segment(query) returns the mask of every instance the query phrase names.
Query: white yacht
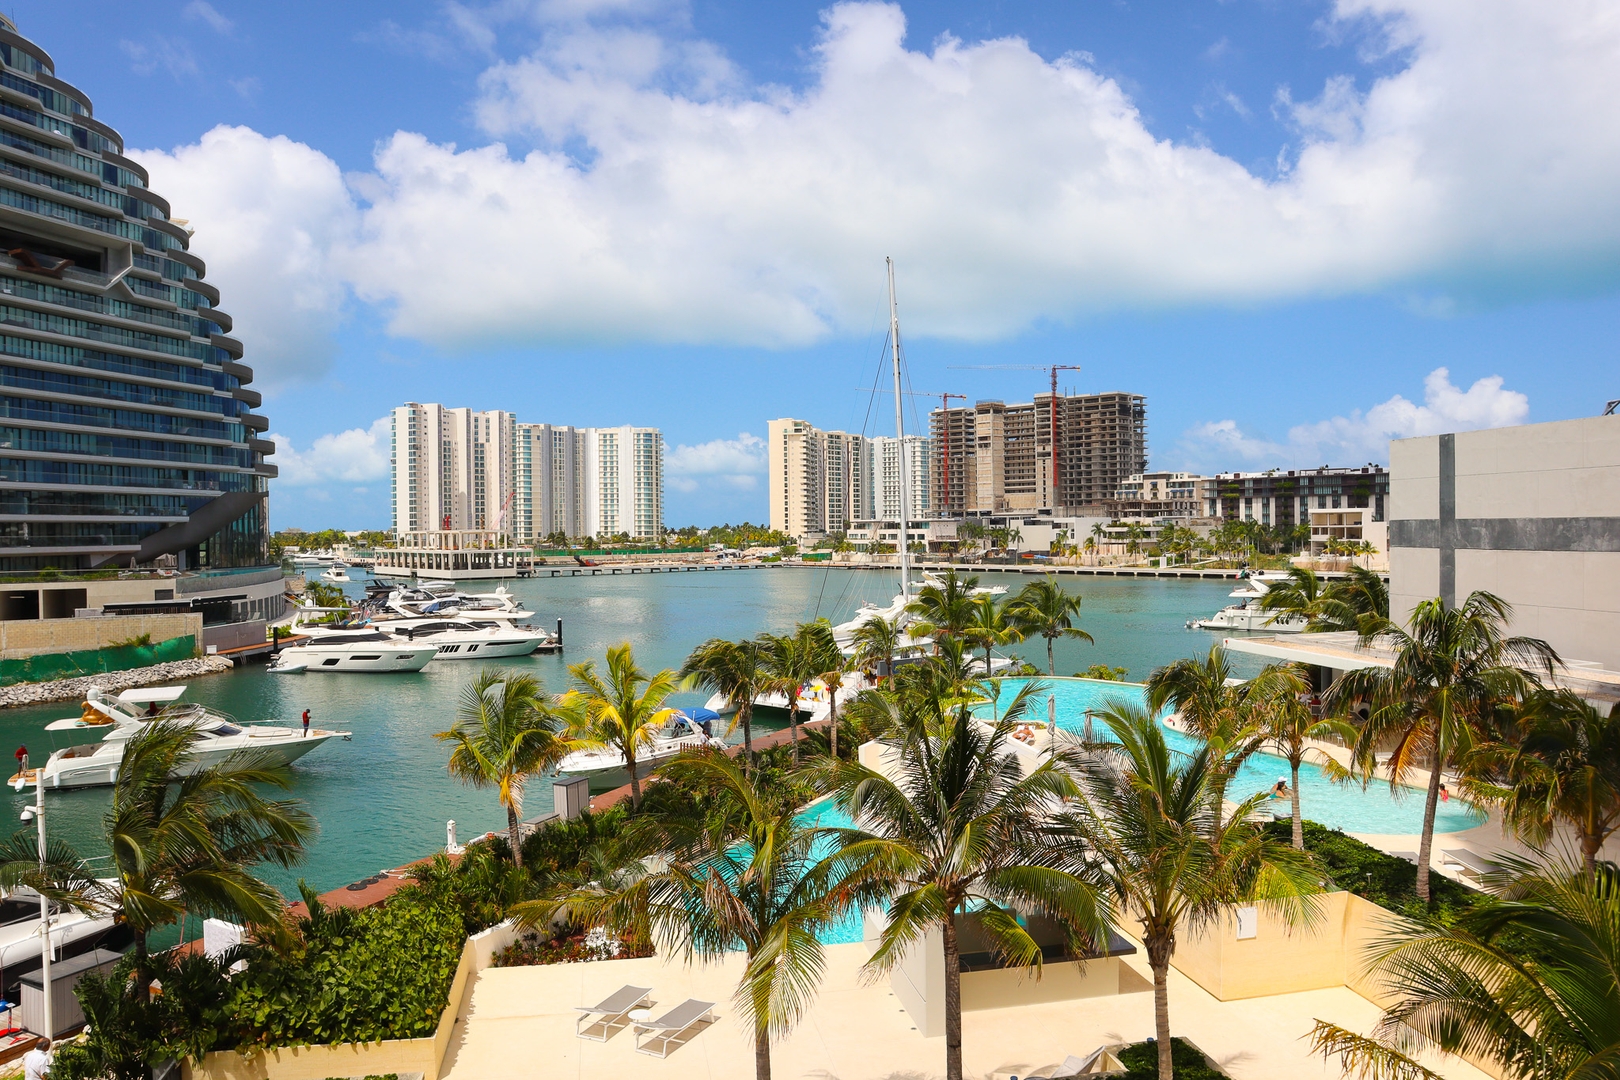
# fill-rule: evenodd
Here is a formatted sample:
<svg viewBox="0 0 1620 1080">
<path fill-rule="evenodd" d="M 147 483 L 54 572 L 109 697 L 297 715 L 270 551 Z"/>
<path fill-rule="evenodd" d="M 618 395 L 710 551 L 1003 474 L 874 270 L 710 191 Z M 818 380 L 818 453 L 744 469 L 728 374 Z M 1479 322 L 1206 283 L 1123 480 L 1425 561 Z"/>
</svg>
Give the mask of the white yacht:
<svg viewBox="0 0 1620 1080">
<path fill-rule="evenodd" d="M 347 564 L 339 562 L 334 564 L 320 574 L 321 579 L 329 582 L 340 583 L 348 583 L 352 581 L 348 574 L 348 568 Z"/>
<path fill-rule="evenodd" d="M 494 593 L 470 594 L 461 593 L 454 584 L 446 582 L 425 582 L 416 587 L 392 589 L 387 595 L 386 608 L 402 617 L 415 618 L 432 615 L 442 617 L 476 613 L 512 619 L 530 618 L 535 613 L 524 609 L 504 586 L 498 587 Z"/>
<path fill-rule="evenodd" d="M 514 626 L 509 620 L 464 617 L 451 619 L 437 618 L 392 620 L 378 625 L 406 642 L 432 644 L 437 648 L 437 659 L 447 660 L 526 656 L 553 642 L 553 636 L 538 628 Z"/>
<path fill-rule="evenodd" d="M 643 745 L 637 753 L 637 772 L 643 777 L 655 766 L 683 751 L 708 746 L 725 747 L 724 740 L 709 736 L 699 723 L 683 713 L 677 713 L 655 735 L 652 741 Z M 623 754 L 612 746 L 577 751 L 564 758 L 557 768 L 558 776 L 587 777 L 597 785 L 617 786 L 629 781 L 629 771 Z"/>
<path fill-rule="evenodd" d="M 379 628 L 366 626 L 355 629 L 330 629 L 309 626 L 295 628 L 304 630 L 310 635 L 307 639 L 283 647 L 268 667 L 269 671 L 285 674 L 307 672 L 360 672 L 369 673 L 418 672 L 435 658 L 438 651 L 435 645 L 409 642 Z"/>
<path fill-rule="evenodd" d="M 41 967 L 40 902 L 38 892 L 20 885 L 0 896 L 0 968 L 6 986 L 11 986 L 18 976 Z M 53 901 L 50 905 L 50 941 L 53 961 L 88 950 L 117 926 L 112 915 L 90 915 Z M 116 889 L 115 881 L 105 880 L 101 883 L 105 892 L 112 893 Z"/>
<path fill-rule="evenodd" d="M 183 686 L 131 689 L 114 697 L 92 687 L 78 717 L 57 720 L 45 726 L 48 731 L 103 732 L 101 741 L 72 746 L 52 753 L 43 766 L 15 774 L 9 781 L 19 789 L 32 783 L 52 789 L 115 784 L 127 744 L 153 719 L 183 723 L 196 733 L 188 775 L 240 755 L 272 767 L 291 763 L 332 738 L 350 738 L 350 732 L 311 729 L 307 735 L 300 728 L 246 724 L 197 704 L 174 705 L 187 688 Z"/>
<path fill-rule="evenodd" d="M 1194 629 L 1255 631 L 1275 633 L 1297 633 L 1306 630 L 1307 620 L 1297 615 L 1266 610 L 1261 603 L 1272 586 L 1287 580 L 1286 573 L 1263 572 L 1244 579 L 1228 596 L 1238 602 L 1224 607 L 1208 619 L 1190 621 L 1188 627 Z"/>
</svg>

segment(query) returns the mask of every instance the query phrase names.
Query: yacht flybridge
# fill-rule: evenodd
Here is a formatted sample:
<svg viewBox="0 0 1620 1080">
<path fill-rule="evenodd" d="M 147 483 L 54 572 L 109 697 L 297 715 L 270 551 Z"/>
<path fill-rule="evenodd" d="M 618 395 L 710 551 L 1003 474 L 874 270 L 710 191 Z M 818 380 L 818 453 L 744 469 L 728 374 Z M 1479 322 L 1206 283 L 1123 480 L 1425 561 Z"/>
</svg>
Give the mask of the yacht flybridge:
<svg viewBox="0 0 1620 1080">
<path fill-rule="evenodd" d="M 269 766 L 287 765 L 334 738 L 349 739 L 350 732 L 312 729 L 306 734 L 299 728 L 245 723 L 196 703 L 175 705 L 186 689 L 185 685 L 128 690 L 113 697 L 93 687 L 84 701 L 81 716 L 53 721 L 45 729 L 54 732 L 102 733 L 101 740 L 54 751 L 43 765 L 11 776 L 12 785 L 42 785 L 50 789 L 116 784 L 127 744 L 154 720 L 182 724 L 195 733 L 191 760 L 182 774 L 189 775 L 236 757 Z"/>
<path fill-rule="evenodd" d="M 1261 572 L 1244 579 L 1228 597 L 1239 602 L 1224 607 L 1208 619 L 1194 620 L 1188 623 L 1188 629 L 1259 631 L 1273 633 L 1302 633 L 1307 627 L 1307 620 L 1299 615 L 1268 610 L 1262 606 L 1263 600 L 1272 587 L 1289 579 L 1285 573 Z"/>
</svg>

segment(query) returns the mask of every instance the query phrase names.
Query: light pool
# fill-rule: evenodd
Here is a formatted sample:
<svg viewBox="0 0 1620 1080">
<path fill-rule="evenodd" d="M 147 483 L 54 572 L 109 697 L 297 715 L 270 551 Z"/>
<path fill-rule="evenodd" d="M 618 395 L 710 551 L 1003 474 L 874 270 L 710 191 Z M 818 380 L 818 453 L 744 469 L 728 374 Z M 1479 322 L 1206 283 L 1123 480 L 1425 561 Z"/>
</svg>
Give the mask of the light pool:
<svg viewBox="0 0 1620 1080">
<path fill-rule="evenodd" d="M 1302 817 L 1345 832 L 1369 834 L 1419 834 L 1424 806 L 1421 791 L 1403 788 L 1393 795 L 1387 784 L 1379 783 L 1365 788 L 1331 782 L 1318 766 L 1307 763 L 1301 766 L 1299 785 Z M 1054 698 L 1058 727 L 1077 734 L 1084 731 L 1086 709 L 1098 710 L 1113 702 L 1126 702 L 1145 707 L 1145 693 L 1140 684 L 1109 683 L 1095 680 L 1055 679 L 1045 681 L 1050 689 L 1036 694 L 1028 718 L 1033 722 L 1046 722 L 1048 693 Z M 1228 796 L 1238 800 L 1271 789 L 1278 780 L 1290 777 L 1287 760 L 1262 752 L 1249 758 L 1228 786 Z M 1457 799 L 1437 807 L 1435 833 L 1459 832 L 1483 824 L 1484 815 Z M 1170 748 L 1191 754 L 1199 747 L 1198 741 L 1165 725 L 1166 738 Z M 1009 678 L 1002 681 L 1002 700 L 1012 697 L 1029 679 Z M 1286 814 L 1292 809 L 1288 800 L 1276 800 L 1275 813 Z M 1094 738 L 1107 738 L 1106 725 L 1094 720 Z"/>
</svg>

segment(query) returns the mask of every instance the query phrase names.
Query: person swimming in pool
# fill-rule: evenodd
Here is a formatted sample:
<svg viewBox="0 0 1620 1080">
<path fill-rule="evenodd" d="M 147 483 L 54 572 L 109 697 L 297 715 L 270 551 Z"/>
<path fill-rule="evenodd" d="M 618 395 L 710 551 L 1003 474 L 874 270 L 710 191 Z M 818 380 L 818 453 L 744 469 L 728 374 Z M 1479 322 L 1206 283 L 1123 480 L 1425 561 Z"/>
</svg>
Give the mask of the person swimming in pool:
<svg viewBox="0 0 1620 1080">
<path fill-rule="evenodd" d="M 1291 797 L 1288 782 L 1286 778 L 1280 778 L 1269 792 L 1269 797 L 1273 799 L 1286 799 Z"/>
</svg>

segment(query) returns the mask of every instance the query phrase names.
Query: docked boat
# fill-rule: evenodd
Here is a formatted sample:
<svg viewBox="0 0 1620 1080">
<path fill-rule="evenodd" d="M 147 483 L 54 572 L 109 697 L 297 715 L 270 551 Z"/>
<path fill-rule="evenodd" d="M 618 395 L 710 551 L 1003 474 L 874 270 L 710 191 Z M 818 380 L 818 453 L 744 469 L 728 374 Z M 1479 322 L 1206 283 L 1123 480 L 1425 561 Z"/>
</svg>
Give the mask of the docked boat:
<svg viewBox="0 0 1620 1080">
<path fill-rule="evenodd" d="M 348 576 L 348 565 L 340 562 L 334 564 L 320 574 L 321 579 L 329 582 L 340 583 L 349 583 L 353 580 Z"/>
<path fill-rule="evenodd" d="M 526 656 L 555 643 L 554 636 L 538 628 L 517 626 L 504 619 L 429 618 L 395 620 L 380 624 L 396 637 L 411 643 L 433 644 L 437 649 L 437 659 L 447 660 Z"/>
<path fill-rule="evenodd" d="M 1190 629 L 1254 631 L 1277 633 L 1297 633 L 1306 630 L 1309 621 L 1299 615 L 1268 610 L 1261 605 L 1272 586 L 1287 580 L 1287 575 L 1279 573 L 1262 573 L 1245 578 L 1228 597 L 1239 602 L 1224 607 L 1209 618 L 1188 622 Z"/>
<path fill-rule="evenodd" d="M 686 750 L 709 746 L 724 747 L 724 740 L 713 737 L 706 731 L 701 720 L 684 713 L 676 713 L 637 753 L 637 775 L 646 775 L 652 768 Z M 567 777 L 586 777 L 597 787 L 614 787 L 629 781 L 629 770 L 623 754 L 616 748 L 610 746 L 577 751 L 564 758 L 557 768 L 557 775 Z"/>
<path fill-rule="evenodd" d="M 52 789 L 115 784 L 127 744 L 155 719 L 182 724 L 195 732 L 191 761 L 182 775 L 191 774 L 239 756 L 270 766 L 288 765 L 333 738 L 349 739 L 350 732 L 312 729 L 306 735 L 301 728 L 245 723 L 196 703 L 174 704 L 185 692 L 185 686 L 139 688 L 111 696 L 93 687 L 83 704 L 81 716 L 54 721 L 46 726 L 46 731 L 101 732 L 101 740 L 54 751 L 43 765 L 13 775 L 9 781 L 20 789 L 34 783 Z"/>
<path fill-rule="evenodd" d="M 435 658 L 438 649 L 431 644 L 410 642 L 378 628 L 364 626 L 354 629 L 326 629 L 307 626 L 309 638 L 283 647 L 267 668 L 276 673 L 329 672 L 390 673 L 419 671 Z"/>
<path fill-rule="evenodd" d="M 27 887 L 19 886 L 0 895 L 0 993 L 12 1001 L 18 978 L 41 968 L 40 899 L 38 893 Z M 51 900 L 49 937 L 53 963 L 99 947 L 123 948 L 133 936 L 110 915 L 89 914 Z M 116 890 L 116 881 L 103 879 L 100 883 L 103 892 L 111 896 Z"/>
</svg>

